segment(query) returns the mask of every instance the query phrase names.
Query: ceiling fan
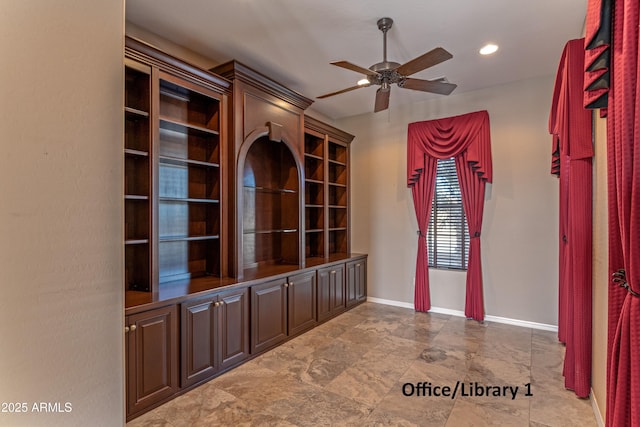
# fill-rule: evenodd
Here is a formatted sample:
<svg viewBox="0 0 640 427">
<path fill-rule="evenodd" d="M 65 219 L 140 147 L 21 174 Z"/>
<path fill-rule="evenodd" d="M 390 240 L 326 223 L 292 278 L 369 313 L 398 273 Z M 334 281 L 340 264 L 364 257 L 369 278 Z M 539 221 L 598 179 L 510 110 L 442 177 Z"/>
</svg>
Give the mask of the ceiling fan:
<svg viewBox="0 0 640 427">
<path fill-rule="evenodd" d="M 399 87 L 409 89 L 446 95 L 450 94 L 458 85 L 447 82 L 444 78 L 432 80 L 417 79 L 408 77 L 413 74 L 438 64 L 452 58 L 451 54 L 443 48 L 438 47 L 401 65 L 395 62 L 387 61 L 387 32 L 392 26 L 393 22 L 391 18 L 386 17 L 378 20 L 377 25 L 383 34 L 383 61 L 375 64 L 367 69 L 346 61 L 337 61 L 330 64 L 364 74 L 367 78 L 360 81 L 358 85 L 320 96 L 317 98 L 322 99 L 354 90 L 363 87 L 374 85 L 380 86 L 376 94 L 374 112 L 378 112 L 387 109 L 389 105 L 390 92 L 391 84 L 395 84 Z"/>
</svg>

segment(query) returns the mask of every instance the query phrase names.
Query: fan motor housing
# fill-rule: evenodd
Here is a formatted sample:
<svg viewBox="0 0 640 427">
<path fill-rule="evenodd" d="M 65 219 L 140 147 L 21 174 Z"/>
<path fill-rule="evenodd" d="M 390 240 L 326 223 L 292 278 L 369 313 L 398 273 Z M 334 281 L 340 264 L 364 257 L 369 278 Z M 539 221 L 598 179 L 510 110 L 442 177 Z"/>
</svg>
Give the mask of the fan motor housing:
<svg viewBox="0 0 640 427">
<path fill-rule="evenodd" d="M 377 72 L 382 72 L 387 71 L 394 70 L 400 66 L 402 64 L 400 64 L 396 62 L 388 61 L 384 61 L 375 64 L 368 68 L 371 70 Z"/>
</svg>

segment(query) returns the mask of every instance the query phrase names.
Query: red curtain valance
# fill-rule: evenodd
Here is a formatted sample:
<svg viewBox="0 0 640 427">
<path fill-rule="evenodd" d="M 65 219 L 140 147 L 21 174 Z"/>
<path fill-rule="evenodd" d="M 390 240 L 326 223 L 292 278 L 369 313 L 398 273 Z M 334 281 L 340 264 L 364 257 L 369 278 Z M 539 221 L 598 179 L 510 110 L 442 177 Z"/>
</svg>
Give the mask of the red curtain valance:
<svg viewBox="0 0 640 427">
<path fill-rule="evenodd" d="M 611 45 L 611 4 L 613 0 L 592 0 L 588 2 L 585 26 L 584 55 L 584 107 L 592 109 L 606 109 L 608 105 L 608 99 L 610 83 Z M 601 115 L 606 117 L 606 110 L 601 110 Z"/>
<path fill-rule="evenodd" d="M 444 159 L 455 157 L 466 150 L 466 155 L 468 163 L 479 177 L 486 182 L 492 182 L 492 171 L 489 116 L 487 111 L 480 111 L 457 116 L 435 120 L 412 123 L 408 125 L 408 170 L 408 186 L 414 185 L 425 168 L 424 154 L 437 159 Z"/>
<path fill-rule="evenodd" d="M 418 246 L 416 266 L 415 295 L 414 303 L 416 311 L 429 311 L 430 303 L 426 237 L 436 178 L 437 160 L 455 157 L 456 168 L 470 239 L 466 287 L 465 315 L 481 322 L 484 318 L 481 259 L 481 233 L 484 202 L 485 184 L 492 181 L 492 171 L 489 118 L 487 111 L 481 111 L 458 116 L 409 124 L 408 128 L 407 161 L 408 186 L 411 187 L 418 226 Z"/>
</svg>

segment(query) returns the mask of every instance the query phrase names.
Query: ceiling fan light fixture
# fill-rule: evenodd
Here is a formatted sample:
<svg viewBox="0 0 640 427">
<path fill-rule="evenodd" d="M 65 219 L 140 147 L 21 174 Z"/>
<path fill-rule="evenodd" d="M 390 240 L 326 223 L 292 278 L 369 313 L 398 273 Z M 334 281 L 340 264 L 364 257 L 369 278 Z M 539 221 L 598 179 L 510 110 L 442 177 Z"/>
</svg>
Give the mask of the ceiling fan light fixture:
<svg viewBox="0 0 640 427">
<path fill-rule="evenodd" d="M 395 84 L 400 88 L 445 95 L 449 95 L 457 86 L 441 78 L 434 80 L 426 80 L 407 77 L 452 58 L 452 54 L 441 47 L 437 47 L 432 50 L 401 64 L 387 60 L 387 31 L 393 26 L 393 20 L 389 18 L 381 18 L 378 22 L 378 28 L 383 32 L 383 61 L 372 65 L 368 69 L 344 60 L 331 62 L 333 65 L 365 75 L 355 85 L 338 91 L 318 96 L 318 100 L 352 91 L 363 87 L 380 86 L 376 93 L 374 112 L 378 112 L 389 108 L 391 85 Z"/>
<path fill-rule="evenodd" d="M 482 55 L 490 55 L 494 53 L 499 49 L 498 45 L 489 43 L 491 44 L 487 44 L 480 49 L 479 52 Z"/>
</svg>

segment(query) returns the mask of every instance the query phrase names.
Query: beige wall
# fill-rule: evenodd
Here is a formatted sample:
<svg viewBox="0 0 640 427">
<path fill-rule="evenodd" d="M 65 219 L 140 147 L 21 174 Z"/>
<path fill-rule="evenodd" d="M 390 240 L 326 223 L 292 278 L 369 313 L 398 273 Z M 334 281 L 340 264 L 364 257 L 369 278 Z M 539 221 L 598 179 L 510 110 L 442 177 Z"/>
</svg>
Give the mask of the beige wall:
<svg viewBox="0 0 640 427">
<path fill-rule="evenodd" d="M 592 375 L 592 383 L 593 395 L 604 421 L 606 405 L 606 352 L 607 348 L 608 292 L 609 277 L 608 270 L 608 231 L 607 208 L 607 177 L 606 154 L 606 119 L 600 119 L 596 113 L 595 126 L 595 145 L 594 180 L 594 217 L 593 250 L 593 304 Z"/>
<path fill-rule="evenodd" d="M 57 426 L 122 425 L 124 419 L 122 214 L 123 62 L 124 5 L 122 1 L 90 2 L 75 0 L 4 0 L 0 12 L 1 83 L 0 124 L 2 131 L 0 158 L 0 282 L 0 402 L 26 402 L 28 414 L 0 413 L 0 425 Z M 33 413 L 33 403 L 51 403 L 50 409 L 72 409 L 67 413 Z"/>
<path fill-rule="evenodd" d="M 352 147 L 352 250 L 369 253 L 369 296 L 408 303 L 413 303 L 417 228 L 410 191 L 406 186 L 406 136 L 408 123 L 456 115 L 486 109 L 490 114 L 494 173 L 494 182 L 487 190 L 482 239 L 483 276 L 486 314 L 552 325 L 557 325 L 557 279 L 558 181 L 550 174 L 551 142 L 547 129 L 553 82 L 550 76 L 516 82 L 479 91 L 456 94 L 375 114 L 371 113 L 337 121 L 338 126 L 357 135 Z M 430 273 L 432 306 L 456 310 L 464 310 L 465 273 L 431 269 Z"/>
</svg>

